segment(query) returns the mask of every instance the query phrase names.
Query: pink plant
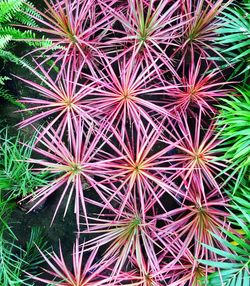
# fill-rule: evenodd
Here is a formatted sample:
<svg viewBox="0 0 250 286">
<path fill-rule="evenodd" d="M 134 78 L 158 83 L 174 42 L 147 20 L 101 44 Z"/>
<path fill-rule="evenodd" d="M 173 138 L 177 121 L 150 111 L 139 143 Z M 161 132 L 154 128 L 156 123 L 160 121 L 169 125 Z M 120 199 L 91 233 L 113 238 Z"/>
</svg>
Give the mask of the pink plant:
<svg viewBox="0 0 250 286">
<path fill-rule="evenodd" d="M 203 198 L 202 192 L 199 188 L 199 184 L 196 182 L 190 187 L 189 194 L 183 204 L 179 207 L 156 217 L 156 219 L 162 219 L 166 221 L 166 224 L 159 233 L 163 238 L 168 235 L 174 233 L 178 239 L 183 240 L 183 246 L 179 250 L 179 256 L 181 257 L 183 253 L 190 249 L 193 249 L 194 257 L 197 259 L 209 259 L 218 260 L 217 255 L 202 245 L 204 244 L 217 247 L 223 250 L 228 251 L 227 247 L 216 240 L 211 233 L 213 233 L 223 238 L 224 235 L 220 228 L 230 229 L 227 219 L 230 214 L 226 211 L 227 203 L 223 198 L 219 197 L 217 191 L 214 190 L 207 194 L 206 199 Z M 173 244 L 175 241 L 173 238 Z"/>
<path fill-rule="evenodd" d="M 77 238 L 73 248 L 72 259 L 73 271 L 66 265 L 62 250 L 61 243 L 59 243 L 59 257 L 55 252 L 49 253 L 44 253 L 39 250 L 43 258 L 51 269 L 43 269 L 53 278 L 41 278 L 38 276 L 30 275 L 34 280 L 42 282 L 50 285 L 63 286 L 90 286 L 109 285 L 113 286 L 118 285 L 111 282 L 111 278 L 103 274 L 107 266 L 108 265 L 97 263 L 95 261 L 98 249 L 89 254 L 87 261 L 85 259 L 84 244 L 81 248 L 79 245 L 79 239 Z"/>
<path fill-rule="evenodd" d="M 109 189 L 101 183 L 109 178 L 108 162 L 116 159 L 115 152 L 107 157 L 106 152 L 102 149 L 104 144 L 101 139 L 103 136 L 102 132 L 90 126 L 86 132 L 83 125 L 79 119 L 74 125 L 74 129 L 70 133 L 71 143 L 68 147 L 54 130 L 47 131 L 45 136 L 41 139 L 39 143 L 42 147 L 34 146 L 33 150 L 42 155 L 43 159 L 31 159 L 31 163 L 38 164 L 40 171 L 47 171 L 57 175 L 57 178 L 49 184 L 37 190 L 25 199 L 30 198 L 36 202 L 31 210 L 41 203 L 49 196 L 55 192 L 62 192 L 52 220 L 52 223 L 64 198 L 68 197 L 65 209 L 64 216 L 66 213 L 73 194 L 75 192 L 75 210 L 77 221 L 79 227 L 79 217 L 82 212 L 87 220 L 86 200 L 85 196 L 86 188 L 92 188 L 106 204 L 109 204 L 104 193 Z"/>
<path fill-rule="evenodd" d="M 78 236 L 73 248 L 71 270 L 66 264 L 60 242 L 59 255 L 40 252 L 50 269 L 44 269 L 49 278 L 30 276 L 37 281 L 60 286 L 116 286 L 120 285 L 135 286 L 198 286 L 202 278 L 207 277 L 213 268 L 199 265 L 199 260 L 213 260 L 218 263 L 222 258 L 211 249 L 217 248 L 228 252 L 228 247 L 221 242 L 225 237 L 225 229 L 233 231 L 228 220 L 227 201 L 222 188 L 230 171 L 225 160 L 220 157 L 218 146 L 224 142 L 214 130 L 217 98 L 226 96 L 229 90 L 219 71 L 209 71 L 215 64 L 210 57 L 216 55 L 222 57 L 213 44 L 220 21 L 219 15 L 232 0 L 164 0 L 160 1 L 132 0 L 44 0 L 46 11 L 42 12 L 34 8 L 35 14 L 28 9 L 23 11 L 42 27 L 31 27 L 35 32 L 51 41 L 51 46 L 38 48 L 32 51 L 42 62 L 29 69 L 39 82 L 23 79 L 37 94 L 22 98 L 21 102 L 27 105 L 25 111 L 34 113 L 18 125 L 23 128 L 45 120 L 44 127 L 38 128 L 36 144 L 31 149 L 39 155 L 28 161 L 34 166 L 33 171 L 48 172 L 54 175 L 50 184 L 40 187 L 24 199 L 34 202 L 31 211 L 53 194 L 58 192 L 59 198 L 52 220 L 52 224 L 65 199 L 64 217 L 67 212 L 73 196 L 78 234 L 86 234 L 87 238 L 81 246 Z M 90 204 L 100 211 L 90 215 Z M 169 211 L 168 198 L 175 207 Z M 60 70 L 56 73 L 56 66 L 61 66 Z"/>
<path fill-rule="evenodd" d="M 167 101 L 170 101 L 172 103 L 167 104 L 167 109 L 174 108 L 178 112 L 182 113 L 187 111 L 194 107 L 198 108 L 207 115 L 211 116 L 217 111 L 213 105 L 218 103 L 217 99 L 227 96 L 230 92 L 230 90 L 221 88 L 228 83 L 221 80 L 221 76 L 219 76 L 219 72 L 209 72 L 211 66 L 207 65 L 204 71 L 201 70 L 203 61 L 202 61 L 201 57 L 196 61 L 193 59 L 189 66 L 188 75 L 184 75 L 181 80 L 182 81 L 176 83 L 176 86 L 170 87 L 167 91 Z M 185 60 L 183 64 L 183 70 L 186 66 Z M 174 78 L 175 82 L 177 80 Z"/>
<path fill-rule="evenodd" d="M 126 265 L 132 264 L 128 259 L 135 259 L 140 268 L 144 267 L 145 262 L 143 256 L 143 252 L 147 253 L 148 262 L 151 268 L 156 271 L 160 268 L 156 250 L 167 249 L 170 247 L 166 244 L 162 244 L 161 240 L 157 240 L 157 232 L 156 221 L 141 214 L 139 207 L 133 203 L 127 202 L 126 207 L 122 213 L 119 213 L 119 211 L 105 214 L 101 214 L 98 218 L 91 218 L 94 222 L 89 224 L 89 229 L 81 231 L 84 233 L 97 234 L 99 235 L 87 241 L 85 245 L 87 250 L 91 250 L 95 249 L 99 246 L 109 244 L 102 258 L 102 261 L 112 261 L 112 277 L 119 277 L 119 275 Z"/>
<path fill-rule="evenodd" d="M 161 107 L 162 102 L 159 98 L 163 95 L 170 86 L 167 85 L 163 86 L 157 79 L 157 75 L 151 64 L 145 69 L 141 68 L 140 60 L 136 60 L 134 53 L 130 59 L 128 59 L 124 56 L 123 58 L 112 64 L 107 58 L 103 58 L 103 63 L 104 69 L 99 71 L 97 77 L 92 76 L 88 76 L 89 79 L 95 83 L 95 88 L 93 88 L 92 97 L 88 102 L 89 109 L 96 109 L 96 113 L 100 120 L 108 122 L 108 127 L 113 126 L 118 128 L 123 133 L 124 133 L 129 123 L 135 125 L 138 130 L 143 127 L 142 120 L 144 120 L 153 126 L 157 126 L 153 119 L 155 115 L 162 116 L 172 116 L 165 108 Z"/>
<path fill-rule="evenodd" d="M 192 182 L 196 182 L 198 185 L 204 199 L 206 198 L 206 193 L 205 189 L 207 188 L 211 190 L 215 189 L 223 197 L 221 193 L 221 185 L 217 180 L 217 176 L 222 169 L 226 168 L 227 164 L 224 160 L 218 160 L 217 155 L 214 150 L 222 143 L 222 140 L 218 139 L 219 133 L 216 134 L 214 130 L 214 124 L 212 120 L 210 124 L 203 132 L 201 109 L 198 116 L 195 119 L 189 120 L 187 114 L 179 114 L 179 119 L 177 124 L 170 122 L 172 126 L 172 143 L 176 150 L 175 154 L 171 154 L 168 158 L 174 168 L 175 165 L 177 172 L 172 176 L 172 180 L 176 180 L 179 176 L 180 183 L 179 188 L 185 187 L 187 191 L 188 191 Z"/>
<path fill-rule="evenodd" d="M 34 15 L 34 13 L 28 13 L 28 15 L 41 25 L 38 27 L 27 27 L 43 34 L 43 37 L 47 38 L 52 42 L 52 46 L 37 49 L 34 51 L 38 51 L 42 50 L 46 55 L 45 61 L 53 60 L 63 66 L 67 63 L 71 63 L 72 64 L 71 68 L 76 71 L 83 64 L 88 67 L 91 72 L 94 73 L 98 62 L 97 58 L 102 54 L 99 50 L 103 38 L 106 34 L 111 21 L 112 23 L 112 15 L 105 13 L 105 17 L 103 17 L 103 10 L 97 12 L 98 6 L 94 0 L 43 0 L 47 7 L 46 11 L 44 13 L 35 8 L 31 7 L 39 16 Z M 37 41 L 42 39 L 36 39 Z"/>
<path fill-rule="evenodd" d="M 78 72 L 72 70 L 72 66 L 70 63 L 62 67 L 61 78 L 56 82 L 43 67 L 44 66 L 38 64 L 36 70 L 30 69 L 33 73 L 43 83 L 39 84 L 31 80 L 21 79 L 21 80 L 30 86 L 35 92 L 39 94 L 31 97 L 24 97 L 19 101 L 32 106 L 22 111 L 26 111 L 39 112 L 22 121 L 19 125 L 22 128 L 32 124 L 43 119 L 47 119 L 48 123 L 41 136 L 52 128 L 56 129 L 56 132 L 63 135 L 66 131 L 70 133 L 72 129 L 73 122 L 79 117 L 87 124 L 89 125 L 93 123 L 93 118 L 90 114 L 94 111 L 85 105 L 86 98 L 90 95 L 92 90 L 91 87 L 93 83 L 86 85 L 79 85 L 81 73 L 81 67 Z"/>
<path fill-rule="evenodd" d="M 217 38 L 216 30 L 221 26 L 219 17 L 216 17 L 233 1 L 231 0 L 227 1 L 225 4 L 223 0 L 217 0 L 213 1 L 207 0 L 183 0 L 181 5 L 182 13 L 184 17 L 185 21 L 182 27 L 183 31 L 183 35 L 180 42 L 180 47 L 176 49 L 175 53 L 181 52 L 181 56 L 182 62 L 186 56 L 186 58 L 192 56 L 197 53 L 207 60 L 210 56 L 215 54 L 218 55 L 224 59 L 222 55 L 216 51 L 212 43 Z"/>
<path fill-rule="evenodd" d="M 211 271 L 211 269 L 207 269 L 201 265 L 199 263 L 197 259 L 193 256 L 189 250 L 188 249 L 185 256 L 181 258 L 179 262 L 174 265 L 170 267 L 166 266 L 165 268 L 166 272 L 165 276 L 168 284 L 166 285 L 171 286 L 198 286 L 202 285 L 202 283 L 206 281 L 206 278 Z"/>
<path fill-rule="evenodd" d="M 163 255 L 161 258 L 159 255 L 158 260 L 160 265 L 160 269 L 158 270 L 152 269 L 152 268 L 148 262 L 147 256 L 146 253 L 143 257 L 142 255 L 142 262 L 144 262 L 140 265 L 139 266 L 135 259 L 133 262 L 133 267 L 134 269 L 129 273 L 134 284 L 131 285 L 148 286 L 153 286 L 151 285 L 158 286 L 166 285 L 167 284 L 163 281 L 166 279 L 165 276 L 165 271 L 164 264 L 161 264 L 164 259 Z"/>
<path fill-rule="evenodd" d="M 110 201 L 116 198 L 123 197 L 122 204 L 120 205 L 119 212 L 121 214 L 129 201 L 134 201 L 134 203 L 138 203 L 143 216 L 154 204 L 158 204 L 163 210 L 165 209 L 161 201 L 161 197 L 166 193 L 175 198 L 177 196 L 185 196 L 182 192 L 168 177 L 172 176 L 176 171 L 176 167 L 169 164 L 169 158 L 168 154 L 172 152 L 174 145 L 163 136 L 163 123 L 159 123 L 158 129 L 152 128 L 149 124 L 145 125 L 145 130 L 141 129 L 131 128 L 125 131 L 124 136 L 114 129 L 112 131 L 115 140 L 112 148 L 114 148 L 120 159 L 116 160 L 110 161 L 109 165 L 109 169 L 113 171 L 110 178 L 115 184 L 115 186 L 110 188 L 110 193 L 113 193 L 109 200 Z M 154 149 L 156 145 L 161 147 L 157 149 Z"/>
<path fill-rule="evenodd" d="M 146 68 L 152 65 L 156 72 L 161 77 L 162 72 L 158 63 L 163 63 L 167 69 L 177 76 L 177 74 L 172 65 L 170 58 L 166 53 L 167 49 L 177 45 L 172 41 L 180 37 L 180 29 L 183 25 L 183 22 L 178 23 L 177 20 L 181 20 L 180 15 L 176 14 L 181 2 L 180 0 L 174 1 L 169 0 L 157 1 L 147 1 L 139 0 L 135 1 L 129 0 L 127 4 L 121 9 L 111 8 L 104 4 L 103 7 L 107 8 L 114 17 L 121 25 L 121 27 L 112 29 L 115 35 L 108 41 L 107 45 L 115 44 L 118 48 L 119 53 L 116 58 L 118 58 L 126 54 L 128 55 L 133 52 L 140 58 L 142 59 L 141 63 L 144 68 Z"/>
</svg>

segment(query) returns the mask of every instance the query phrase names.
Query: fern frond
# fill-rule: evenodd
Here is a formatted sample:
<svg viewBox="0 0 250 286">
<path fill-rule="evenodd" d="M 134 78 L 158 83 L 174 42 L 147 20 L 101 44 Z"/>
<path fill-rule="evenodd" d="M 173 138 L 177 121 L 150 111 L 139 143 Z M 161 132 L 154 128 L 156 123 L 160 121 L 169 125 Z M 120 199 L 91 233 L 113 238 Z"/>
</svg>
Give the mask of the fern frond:
<svg viewBox="0 0 250 286">
<path fill-rule="evenodd" d="M 26 68 L 30 69 L 32 68 L 30 64 L 27 60 L 23 59 L 21 59 L 19 58 L 9 51 L 1 50 L 0 48 L 0 58 L 4 59 L 2 60 L 10 61 L 16 64 Z"/>
<path fill-rule="evenodd" d="M 3 0 L 1 1 L 0 2 L 0 23 L 5 23 L 11 20 L 14 14 L 19 11 L 21 6 L 22 6 L 24 1 L 22 0 Z"/>
<path fill-rule="evenodd" d="M 25 0 L 24 2 L 23 0 L 23 5 L 22 5 L 20 13 L 16 13 L 15 18 L 21 24 L 33 27 L 35 26 L 36 27 L 38 26 L 36 22 L 31 16 L 33 16 L 38 19 L 42 19 L 41 15 L 37 12 L 34 5 L 30 2 Z"/>
<path fill-rule="evenodd" d="M 1 29 L 0 32 L 0 49 L 5 49 L 7 46 L 9 42 L 12 38 L 10 35 L 3 35 L 2 37 L 1 33 Z"/>
<path fill-rule="evenodd" d="M 0 85 L 4 85 L 6 83 L 4 82 L 10 79 L 10 78 L 6 76 L 0 76 Z"/>
<path fill-rule="evenodd" d="M 2 24 L 10 22 L 20 23 L 24 25 L 31 26 L 33 26 L 31 27 L 37 26 L 37 22 L 28 15 L 32 15 L 37 18 L 41 18 L 41 16 L 35 10 L 34 6 L 31 2 L 24 0 L 1 0 L 0 3 L 0 23 Z"/>
<path fill-rule="evenodd" d="M 6 89 L 2 87 L 0 87 L 0 97 L 4 98 L 5 100 L 18 107 L 22 109 L 25 109 L 26 107 L 25 105 L 17 101 L 13 95 Z M 1 77 L 0 80 L 1 82 Z"/>
<path fill-rule="evenodd" d="M 36 34 L 33 31 L 29 30 L 22 31 L 14 27 L 8 26 L 6 26 L 1 28 L 0 33 L 0 48 L 5 48 L 6 44 L 7 45 L 10 40 L 15 41 L 23 41 L 30 46 L 35 47 L 48 47 L 52 45 L 51 41 L 48 40 L 44 38 L 37 38 Z M 1 45 L 1 39 L 7 39 L 3 43 L 3 45 Z"/>
</svg>

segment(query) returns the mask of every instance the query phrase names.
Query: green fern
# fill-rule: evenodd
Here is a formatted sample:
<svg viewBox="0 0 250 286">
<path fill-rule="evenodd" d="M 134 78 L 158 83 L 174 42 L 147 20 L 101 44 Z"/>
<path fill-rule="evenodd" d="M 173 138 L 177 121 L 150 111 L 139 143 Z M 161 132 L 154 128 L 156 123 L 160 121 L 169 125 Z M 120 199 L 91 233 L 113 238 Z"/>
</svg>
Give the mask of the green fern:
<svg viewBox="0 0 250 286">
<path fill-rule="evenodd" d="M 10 79 L 10 78 L 6 76 L 0 76 L 0 85 L 4 85 L 6 83 L 4 82 Z"/>
<path fill-rule="evenodd" d="M 12 36 L 11 36 L 7 34 L 6 34 L 2 36 L 1 35 L 1 30 L 0 33 L 0 49 L 5 49 L 12 38 Z"/>
<path fill-rule="evenodd" d="M 26 44 L 27 44 L 34 47 L 47 47 L 51 46 L 51 41 L 45 39 L 45 38 L 40 39 L 42 38 L 36 39 L 36 34 L 32 31 L 31 30 L 21 31 L 18 29 L 10 26 L 6 26 L 1 28 L 0 32 L 0 48 L 6 48 L 7 45 L 9 41 L 22 41 L 27 40 Z M 2 41 L 3 43 L 2 45 L 1 43 Z"/>
<path fill-rule="evenodd" d="M 1 0 L 0 3 L 0 23 L 4 24 L 5 23 L 6 24 L 10 22 L 17 22 L 21 24 L 33 27 L 33 26 L 37 26 L 35 20 L 31 18 L 28 14 L 34 15 L 35 17 L 40 18 L 42 17 L 35 11 L 34 6 L 31 2 L 24 0 Z"/>
<path fill-rule="evenodd" d="M 2 87 L 0 87 L 0 97 L 4 98 L 5 100 L 18 107 L 22 109 L 25 109 L 26 107 L 25 105 L 17 101 L 13 95 L 6 89 Z"/>
<path fill-rule="evenodd" d="M 2 86 L 0 86 L 0 97 L 4 98 L 5 100 L 18 107 L 22 109 L 25 109 L 26 107 L 25 105 L 17 101 L 15 97 L 5 88 Z M 11 79 L 5 76 L 0 76 L 0 85 L 4 85 L 6 80 L 10 80 Z"/>
<path fill-rule="evenodd" d="M 33 15 L 37 18 L 42 18 L 36 11 L 33 5 L 29 2 L 25 0 L 1 0 L 0 3 L 0 49 L 6 49 L 8 45 L 9 41 L 22 41 L 30 46 L 35 47 L 46 47 L 51 46 L 51 42 L 43 37 L 38 39 L 36 35 L 32 30 L 27 30 L 21 31 L 17 26 L 12 24 L 28 26 L 33 27 L 37 27 L 35 20 L 29 15 Z"/>
<path fill-rule="evenodd" d="M 20 0 L 1 0 L 0 3 L 0 23 L 4 23 L 10 21 L 13 17 L 14 14 L 20 11 L 21 6 L 22 6 L 24 1 Z"/>
</svg>

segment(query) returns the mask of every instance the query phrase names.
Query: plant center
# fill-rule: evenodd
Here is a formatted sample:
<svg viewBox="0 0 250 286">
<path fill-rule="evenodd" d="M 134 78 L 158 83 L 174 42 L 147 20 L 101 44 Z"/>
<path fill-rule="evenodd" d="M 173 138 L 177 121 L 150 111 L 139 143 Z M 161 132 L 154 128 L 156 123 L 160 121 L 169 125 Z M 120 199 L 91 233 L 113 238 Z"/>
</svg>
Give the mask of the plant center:
<svg viewBox="0 0 250 286">
<path fill-rule="evenodd" d="M 134 231 L 134 230 L 138 228 L 138 227 L 141 223 L 141 219 L 140 217 L 136 215 L 132 220 L 129 227 L 129 231 L 130 233 Z"/>
<path fill-rule="evenodd" d="M 72 163 L 71 166 L 71 171 L 73 175 L 77 175 L 77 174 L 81 173 L 82 169 L 82 166 L 81 165 L 76 163 Z"/>
<path fill-rule="evenodd" d="M 191 101 L 195 101 L 197 97 L 197 89 L 196 88 L 192 86 L 189 90 L 188 92 L 190 100 Z"/>
<path fill-rule="evenodd" d="M 71 109 L 74 105 L 73 101 L 70 99 L 65 99 L 63 102 L 66 108 L 67 108 Z"/>
<path fill-rule="evenodd" d="M 197 163 L 198 164 L 202 162 L 204 162 L 205 158 L 204 154 L 200 152 L 196 152 L 194 155 L 194 159 Z"/>
<path fill-rule="evenodd" d="M 122 95 L 122 100 L 126 100 L 125 101 L 130 99 L 131 97 L 130 92 L 128 91 L 124 91 Z"/>
<path fill-rule="evenodd" d="M 153 280 L 150 274 L 148 272 L 145 276 L 145 278 L 147 285 L 153 285 Z"/>
<path fill-rule="evenodd" d="M 138 164 L 137 163 L 134 167 L 134 172 L 137 174 L 139 174 L 142 169 L 142 166 Z"/>
</svg>

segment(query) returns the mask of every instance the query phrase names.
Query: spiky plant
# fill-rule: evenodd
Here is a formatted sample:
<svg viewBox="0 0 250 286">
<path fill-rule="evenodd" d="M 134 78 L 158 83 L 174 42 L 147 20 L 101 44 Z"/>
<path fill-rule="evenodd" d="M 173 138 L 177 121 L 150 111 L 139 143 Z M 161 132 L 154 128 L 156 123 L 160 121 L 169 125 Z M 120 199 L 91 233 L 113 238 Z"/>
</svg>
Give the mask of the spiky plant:
<svg viewBox="0 0 250 286">
<path fill-rule="evenodd" d="M 118 283 L 116 284 L 112 283 L 112 279 L 104 274 L 104 270 L 107 265 L 96 262 L 97 256 L 97 249 L 90 253 L 88 259 L 85 259 L 84 246 L 79 246 L 79 238 L 77 238 L 73 248 L 72 259 L 73 271 L 66 265 L 62 250 L 61 243 L 59 243 L 59 256 L 54 252 L 50 253 L 39 250 L 43 258 L 46 262 L 50 269 L 45 269 L 45 272 L 49 274 L 52 278 L 41 278 L 37 276 L 31 275 L 34 280 L 42 282 L 50 285 L 61 286 L 83 286 L 87 285 L 91 286 L 108 285 L 114 286 L 120 284 Z"/>
<path fill-rule="evenodd" d="M 198 183 L 201 194 L 202 192 L 203 199 L 206 199 L 206 189 L 215 190 L 223 197 L 221 189 L 221 184 L 217 175 L 219 172 L 227 167 L 226 161 L 221 157 L 219 157 L 220 152 L 215 152 L 215 149 L 224 141 L 218 138 L 220 133 L 215 133 L 215 128 L 214 123 L 212 120 L 207 128 L 203 127 L 202 116 L 201 110 L 199 114 L 193 118 L 188 118 L 187 114 L 179 114 L 179 119 L 177 124 L 170 121 L 172 127 L 171 131 L 167 130 L 168 133 L 171 132 L 172 144 L 176 149 L 176 153 L 168 155 L 168 160 L 177 170 L 170 179 L 175 180 L 179 178 L 179 189 L 185 187 L 188 192 L 190 186 L 194 181 Z M 226 171 L 225 176 L 229 175 Z"/>
<path fill-rule="evenodd" d="M 174 198 L 185 195 L 178 188 L 168 177 L 174 174 L 176 167 L 169 164 L 169 159 L 168 155 L 172 152 L 174 147 L 173 143 L 165 138 L 163 132 L 163 123 L 159 123 L 158 129 L 151 127 L 150 124 L 145 124 L 144 129 L 138 129 L 133 127 L 122 134 L 114 129 L 112 130 L 114 142 L 113 148 L 121 159 L 110 161 L 107 166 L 113 171 L 110 174 L 110 181 L 114 182 L 114 186 L 110 188 L 110 193 L 112 194 L 109 198 L 110 203 L 114 199 L 123 197 L 122 203 L 118 212 L 122 214 L 123 210 L 126 206 L 128 201 L 138 201 L 143 217 L 145 212 L 156 203 L 165 211 L 164 205 L 161 201 L 161 197 L 166 193 L 170 195 Z M 154 150 L 155 145 L 161 145 L 158 149 Z"/>
<path fill-rule="evenodd" d="M 34 11 L 40 16 L 27 12 L 25 14 L 35 20 L 39 25 L 39 27 L 31 27 L 34 31 L 46 36 L 52 43 L 52 45 L 46 48 L 37 49 L 32 52 L 41 51 L 46 55 L 45 61 L 53 60 L 61 65 L 64 65 L 69 62 L 72 64 L 71 68 L 76 71 L 83 64 L 87 66 L 92 73 L 95 73 L 97 58 L 100 54 L 99 50 L 102 39 L 106 35 L 112 16 L 106 13 L 103 18 L 103 11 L 98 8 L 97 1 L 91 0 L 82 0 L 78 1 L 70 0 L 53 0 L 49 1 L 45 0 L 46 9 L 44 13 L 34 7 Z M 25 4 L 29 7 L 31 5 Z"/>
<path fill-rule="evenodd" d="M 184 75 L 182 77 L 180 82 L 174 78 L 175 84 L 166 91 L 166 95 L 167 109 L 173 108 L 178 112 L 184 112 L 192 110 L 194 108 L 199 109 L 208 116 L 212 116 L 217 111 L 214 106 L 220 98 L 227 96 L 230 90 L 223 87 L 228 83 L 222 79 L 218 72 L 209 72 L 210 68 L 210 64 L 206 66 L 204 71 L 202 70 L 204 62 L 202 60 L 200 56 L 197 61 L 193 58 L 190 64 L 188 64 L 184 61 L 183 65 L 183 69 L 189 67 L 187 75 L 185 75 L 185 70 L 183 71 Z"/>
<path fill-rule="evenodd" d="M 92 124 L 93 120 L 91 114 L 91 109 L 84 103 L 85 99 L 91 92 L 92 83 L 85 85 L 80 85 L 81 68 L 77 71 L 73 71 L 71 63 L 62 67 L 61 76 L 57 81 L 50 76 L 48 71 L 41 65 L 37 64 L 37 69 L 30 69 L 30 70 L 38 80 L 41 80 L 41 85 L 31 80 L 20 79 L 31 88 L 37 92 L 36 96 L 30 97 L 25 97 L 21 98 L 20 102 L 26 104 L 28 107 L 21 112 L 31 112 L 36 113 L 19 123 L 19 127 L 23 128 L 36 122 L 43 119 L 47 120 L 48 124 L 41 134 L 42 136 L 53 127 L 62 137 L 66 133 L 70 133 L 73 127 L 74 122 L 80 116 L 85 123 Z"/>
<path fill-rule="evenodd" d="M 199 182 L 196 182 L 190 189 L 187 197 L 181 206 L 168 212 L 155 217 L 166 221 L 166 224 L 160 232 L 163 238 L 168 236 L 169 234 L 174 233 L 177 239 L 181 239 L 183 242 L 183 246 L 179 251 L 177 259 L 183 255 L 188 249 L 193 249 L 193 254 L 196 259 L 206 259 L 211 258 L 218 261 L 218 257 L 200 244 L 203 243 L 213 246 L 217 246 L 224 250 L 228 249 L 221 243 L 216 240 L 211 234 L 211 232 L 216 233 L 217 236 L 223 237 L 223 233 L 220 228 L 229 228 L 229 224 L 226 221 L 229 215 L 226 210 L 227 202 L 218 196 L 217 190 L 208 193 L 205 199 L 202 198 L 202 193 L 199 187 Z M 173 238 L 173 243 L 176 241 Z"/>
<path fill-rule="evenodd" d="M 92 250 L 102 245 L 107 245 L 107 248 L 103 254 L 102 261 L 110 261 L 112 272 L 112 277 L 117 277 L 127 264 L 127 268 L 131 262 L 129 259 L 134 259 L 139 268 L 143 269 L 145 262 L 142 253 L 147 252 L 147 259 L 151 269 L 157 272 L 160 268 L 157 252 L 162 250 L 171 252 L 173 248 L 169 245 L 169 241 L 164 244 L 157 233 L 156 221 L 152 218 L 142 215 L 140 208 L 133 202 L 127 202 L 126 207 L 121 214 L 118 210 L 113 210 L 112 213 L 102 214 L 96 218 L 90 218 L 94 222 L 89 224 L 89 229 L 83 230 L 82 233 L 99 234 L 85 243 L 87 250 Z M 122 199 L 118 201 L 120 206 L 123 200 Z"/>
<path fill-rule="evenodd" d="M 127 4 L 122 9 L 112 8 L 108 8 L 114 17 L 121 25 L 121 27 L 111 29 L 116 34 L 107 42 L 109 45 L 114 44 L 118 45 L 118 58 L 124 54 L 129 54 L 134 51 L 137 56 L 142 59 L 141 64 L 146 68 L 151 65 L 160 77 L 161 75 L 161 70 L 158 63 L 163 63 L 171 72 L 177 76 L 177 74 L 172 65 L 170 58 L 166 52 L 169 47 L 175 46 L 173 39 L 179 38 L 180 34 L 178 31 L 183 24 L 182 22 L 178 23 L 176 22 L 181 17 L 176 13 L 179 7 L 181 1 L 171 1 L 167 0 L 161 1 L 149 1 L 137 0 L 135 1 L 129 0 Z M 108 5 L 102 5 L 106 7 Z"/>
<path fill-rule="evenodd" d="M 88 78 L 96 84 L 96 85 L 92 93 L 93 97 L 89 99 L 87 104 L 91 109 L 95 109 L 97 118 L 100 117 L 100 120 L 108 122 L 108 127 L 113 126 L 118 128 L 123 135 L 129 123 L 136 126 L 138 130 L 143 128 L 142 120 L 149 122 L 152 126 L 156 127 L 153 117 L 154 115 L 163 116 L 171 116 L 170 112 L 161 106 L 162 101 L 160 99 L 169 87 L 169 85 L 163 86 L 157 78 L 157 74 L 150 64 L 145 70 L 141 68 L 140 60 L 136 59 L 134 52 L 130 59 L 124 56 L 114 63 L 113 63 L 105 57 L 102 62 L 103 62 L 104 69 L 98 71 L 98 77 L 93 77 L 89 76 Z"/>
<path fill-rule="evenodd" d="M 165 269 L 165 275 L 167 283 L 168 286 L 202 286 L 207 284 L 202 283 L 207 281 L 203 279 L 208 275 L 209 271 L 206 267 L 198 262 L 197 258 L 195 258 L 189 249 L 187 249 L 185 255 L 184 255 L 170 267 L 167 263 L 164 267 Z"/>
<path fill-rule="evenodd" d="M 221 25 L 221 20 L 217 16 L 234 0 L 229 0 L 225 4 L 223 0 L 217 0 L 213 1 L 205 0 L 184 0 L 181 5 L 182 13 L 186 21 L 183 26 L 183 35 L 181 38 L 180 47 L 176 49 L 176 53 L 181 52 L 184 52 L 180 55 L 182 60 L 186 57 L 192 56 L 196 54 L 200 55 L 204 58 L 207 59 L 213 55 L 214 53 L 218 55 L 223 58 L 223 57 L 214 47 L 213 43 L 218 36 L 216 32 L 217 28 Z"/>
<path fill-rule="evenodd" d="M 230 164 L 227 168 L 222 171 L 223 174 L 229 169 L 233 170 L 227 181 L 233 177 L 234 177 L 235 184 L 234 191 L 239 187 L 243 180 L 249 181 L 250 171 L 250 102 L 250 86 L 244 88 L 237 88 L 239 95 L 235 94 L 231 95 L 228 99 L 223 99 L 222 104 L 218 107 L 221 109 L 218 118 L 217 125 L 218 129 L 225 125 L 225 128 L 221 131 L 221 136 L 225 142 L 223 143 L 223 147 L 218 146 L 218 151 L 225 152 L 224 159 L 228 160 Z"/>
<path fill-rule="evenodd" d="M 158 257 L 158 260 L 160 267 L 159 271 L 153 268 L 153 270 L 148 260 L 148 256 L 144 253 L 141 259 L 142 264 L 138 264 L 136 260 L 137 259 L 132 259 L 133 268 L 134 269 L 129 272 L 123 274 L 123 273 L 120 275 L 126 275 L 128 279 L 132 281 L 130 286 L 137 286 L 135 285 L 142 286 L 159 286 L 166 285 L 166 282 L 167 276 L 165 276 L 166 270 L 165 266 L 163 263 L 164 259 L 164 255 Z"/>
<path fill-rule="evenodd" d="M 85 201 L 85 188 L 92 188 L 105 203 L 110 204 L 104 194 L 109 189 L 101 183 L 107 179 L 109 172 L 109 161 L 116 160 L 116 153 L 114 152 L 112 156 L 107 157 L 105 150 L 103 150 L 104 142 L 104 136 L 100 129 L 96 131 L 94 126 L 87 128 L 82 124 L 81 120 L 77 120 L 71 130 L 69 135 L 71 139 L 70 143 L 66 144 L 54 129 L 47 131 L 45 136 L 39 142 L 40 146 L 33 146 L 33 150 L 43 157 L 40 159 L 30 159 L 31 164 L 36 164 L 38 170 L 47 172 L 47 171 L 55 175 L 55 179 L 49 184 L 38 189 L 32 194 L 25 198 L 25 200 L 29 199 L 32 201 L 37 200 L 31 210 L 41 203 L 52 194 L 60 189 L 61 195 L 54 213 L 52 223 L 64 198 L 67 197 L 67 201 L 64 214 L 65 216 L 72 196 L 75 192 L 75 205 L 74 210 L 76 214 L 77 224 L 79 227 L 79 217 L 82 212 L 87 220 L 87 213 Z M 110 143 L 108 147 L 113 147 Z"/>
</svg>

